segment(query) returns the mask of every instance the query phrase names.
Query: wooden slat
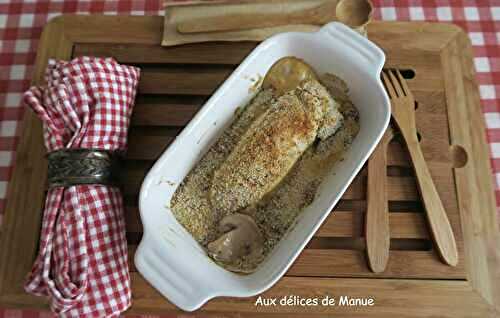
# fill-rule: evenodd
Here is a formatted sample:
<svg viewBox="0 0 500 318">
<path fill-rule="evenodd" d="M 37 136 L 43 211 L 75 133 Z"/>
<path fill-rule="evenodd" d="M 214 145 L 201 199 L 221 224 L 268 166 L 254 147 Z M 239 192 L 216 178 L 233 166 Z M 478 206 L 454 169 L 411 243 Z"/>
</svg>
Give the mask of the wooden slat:
<svg viewBox="0 0 500 318">
<path fill-rule="evenodd" d="M 420 113 L 429 113 L 438 115 L 438 114 L 447 116 L 447 108 L 445 90 L 438 90 L 430 92 L 426 91 L 421 91 L 417 89 L 412 89 L 412 93 L 414 96 L 418 104 L 416 111 L 416 116 L 421 116 Z M 425 77 L 425 73 L 424 75 L 419 75 Z"/>
<path fill-rule="evenodd" d="M 201 97 L 181 97 L 183 96 L 174 97 L 166 95 L 144 97 L 140 95 L 136 106 L 132 120 L 132 124 L 138 126 L 150 125 L 173 126 L 182 126 L 188 123 L 201 106 L 206 98 Z M 446 127 L 440 124 L 446 120 L 446 115 L 437 115 L 430 113 L 423 113 L 419 115 L 420 122 L 427 123 L 423 131 L 419 131 L 423 138 L 422 142 L 423 152 L 427 161 L 432 162 L 452 162 L 451 152 L 449 148 L 449 135 Z M 408 166 L 408 158 L 406 149 L 397 138 L 391 144 L 389 151 L 389 165 L 404 165 Z M 161 84 L 156 82 L 144 84 L 149 85 L 161 86 Z M 170 76 L 167 73 L 160 76 Z M 153 71 L 157 75 L 158 70 Z M 150 81 L 150 79 L 145 79 L 145 81 Z"/>
<path fill-rule="evenodd" d="M 423 213 L 396 213 L 392 212 L 394 213 L 390 213 L 390 234 L 391 238 L 428 238 L 430 237 L 426 222 L 425 217 Z"/>
<path fill-rule="evenodd" d="M 136 133 L 132 129 L 129 138 L 129 145 L 126 157 L 129 159 L 139 159 L 153 160 L 159 157 L 159 156 L 168 146 L 176 137 L 165 135 L 167 136 L 147 136 L 142 134 Z M 134 191 L 138 191 L 137 187 Z"/>
<path fill-rule="evenodd" d="M 182 114 L 187 114 L 194 115 L 198 108 L 190 105 L 144 105 L 152 112 L 149 114 L 157 114 L 157 116 L 147 116 L 139 112 L 134 117 L 132 123 L 135 126 L 150 125 L 159 125 L 163 126 L 167 123 L 171 126 L 182 126 L 188 122 Z M 146 137 L 152 141 L 147 152 L 134 152 L 131 158 L 136 159 L 149 160 L 153 160 L 157 159 L 175 136 L 175 135 L 150 136 Z M 395 140 L 389 145 L 388 154 L 388 164 L 391 166 L 397 166 L 410 167 L 411 163 L 406 149 Z M 439 150 L 430 152 L 426 142 L 424 146 L 428 151 L 424 153 L 428 160 L 430 167 L 434 162 L 445 164 L 440 166 L 440 168 L 446 167 L 451 168 L 453 164 L 451 148 L 446 147 L 445 150 L 438 154 Z M 145 138 L 141 139 L 133 139 L 130 143 L 133 147 L 136 143 L 141 145 Z M 133 138 L 141 138 L 139 133 L 142 128 L 134 128 L 130 129 L 133 133 L 137 132 L 139 136 Z M 178 111 L 175 115 L 170 111 Z M 442 150 L 443 146 L 436 149 Z M 139 109 L 143 105 L 138 105 Z"/>
<path fill-rule="evenodd" d="M 211 95 L 217 88 L 232 72 L 233 68 L 222 67 L 212 68 L 204 67 L 192 68 L 188 71 L 184 68 L 178 66 L 173 67 L 143 68 L 141 71 L 141 75 L 139 83 L 139 93 L 144 94 L 177 94 L 200 95 Z"/>
<path fill-rule="evenodd" d="M 323 237 L 364 237 L 364 212 L 354 211 L 334 211 L 325 221 L 316 234 L 316 236 Z M 429 238 L 427 227 L 423 213 L 397 212 L 389 213 L 390 225 L 390 238 L 407 238 L 420 239 Z"/>
<path fill-rule="evenodd" d="M 376 274 L 370 271 L 364 251 L 335 249 L 305 249 L 296 260 L 286 275 L 291 276 L 328 277 L 368 277 L 372 278 L 376 277 L 391 278 L 424 278 L 433 279 L 445 277 L 448 279 L 465 279 L 465 274 L 463 264 L 462 260 L 457 267 L 451 267 L 444 264 L 440 261 L 436 253 L 432 251 L 405 251 L 391 250 L 387 267 L 383 273 Z M 132 260 L 136 249 L 136 245 L 129 245 L 129 263 L 132 271 L 136 271 L 135 267 Z"/>
<path fill-rule="evenodd" d="M 255 307 L 257 296 L 246 298 L 220 298 L 209 301 L 198 314 L 209 315 L 216 317 L 332 317 L 364 317 L 385 318 L 389 317 L 408 318 L 428 318 L 436 315 L 443 318 L 453 318 L 460 317 L 477 318 L 492 317 L 491 308 L 463 281 L 440 281 L 418 280 L 388 279 L 365 279 L 297 277 L 284 277 L 273 287 L 261 295 L 265 299 L 273 298 L 280 299 L 286 296 L 295 295 L 302 298 L 322 298 L 326 296 L 335 297 L 338 301 L 341 296 L 357 298 L 373 297 L 376 305 L 367 307 L 331 306 L 304 307 L 300 306 L 279 306 Z M 173 313 L 180 313 L 172 304 L 166 301 L 137 273 L 132 273 L 132 285 L 134 289 L 142 292 L 134 294 L 134 306 L 131 313 L 141 313 L 148 312 L 160 314 Z"/>
<path fill-rule="evenodd" d="M 417 187 L 415 180 L 411 177 L 387 177 L 387 182 L 388 200 L 410 201 L 414 200 L 418 200 L 419 198 Z"/>
<path fill-rule="evenodd" d="M 392 177 L 388 176 L 388 197 L 390 201 L 418 201 L 420 197 L 415 179 L 411 176 L 399 177 Z M 131 168 L 125 172 L 124 181 L 126 186 L 125 191 L 125 195 L 131 195 L 138 194 L 143 179 L 148 171 L 145 166 L 134 167 L 131 164 Z M 133 159 L 149 153 L 152 146 L 157 146 L 157 143 L 165 144 L 171 142 L 172 138 L 167 136 L 163 137 L 158 137 L 148 136 L 148 138 L 141 139 L 142 143 L 137 143 L 131 144 L 127 157 Z M 440 165 L 430 165 L 434 181 L 444 201 L 449 201 L 453 193 L 439 190 L 447 190 L 450 179 L 450 171 L 444 171 Z M 349 187 L 342 198 L 345 200 L 364 200 L 366 197 L 366 177 L 364 173 L 360 173 L 355 179 Z M 134 135 L 131 139 L 139 138 Z"/>
<path fill-rule="evenodd" d="M 364 237 L 364 212 L 356 211 L 333 211 L 314 236 L 318 237 Z M 399 212 L 390 213 L 390 231 L 391 238 L 429 239 L 429 234 L 423 213 Z M 126 226 L 127 232 L 142 233 L 143 230 L 142 225 L 137 207 L 129 206 L 125 208 L 126 222 Z"/>
<path fill-rule="evenodd" d="M 14 299 L 19 295 L 24 293 L 23 284 L 38 250 L 38 244 L 42 214 L 41 212 L 45 196 L 45 187 L 47 172 L 46 152 L 43 141 L 42 124 L 31 110 L 26 110 L 21 126 L 21 135 L 16 153 L 16 162 L 14 166 L 11 180 L 9 184 L 0 240 L 0 303 L 10 294 Z M 45 69 L 49 58 L 60 59 L 68 59 L 71 54 L 72 44 L 64 36 L 62 18 L 55 18 L 47 25 L 42 33 L 32 80 L 32 85 L 43 85 Z M 27 304 L 40 303 L 39 300 L 26 301 Z"/>
<path fill-rule="evenodd" d="M 352 211 L 356 213 L 361 213 L 366 207 L 366 203 L 363 201 L 358 201 L 340 200 L 336 208 L 337 211 L 331 214 L 324 223 L 330 223 L 325 230 L 326 233 L 334 231 L 334 235 L 323 235 L 326 236 L 348 236 L 350 232 L 354 232 L 348 222 L 343 221 L 344 218 L 343 213 L 348 213 Z M 136 197 L 133 198 L 125 196 L 125 212 L 127 232 L 137 232 L 142 233 L 143 230 L 137 205 L 137 201 Z M 359 231 L 355 232 L 361 232 L 361 222 L 355 221 L 360 225 L 353 228 L 359 227 Z M 332 217 L 338 220 L 334 222 L 327 221 L 332 218 Z M 404 237 L 410 238 L 412 236 L 409 235 Z M 418 235 L 414 238 L 420 238 Z M 408 233 L 412 233 L 411 229 Z M 336 229 L 332 229 L 333 226 Z M 397 233 L 400 230 L 396 230 Z M 321 236 L 318 232 L 319 237 Z"/>
<path fill-rule="evenodd" d="M 354 298 L 373 298 L 376 305 L 367 307 L 333 306 L 304 307 L 300 306 L 275 306 L 259 307 L 255 306 L 258 296 L 242 298 L 232 298 L 224 297 L 211 300 L 200 310 L 194 313 L 197 316 L 201 314 L 205 317 L 250 318 L 291 317 L 323 317 L 356 318 L 360 317 L 379 318 L 395 317 L 402 318 L 426 318 L 437 315 L 443 318 L 467 317 L 474 318 L 495 317 L 496 313 L 466 281 L 456 280 L 373 279 L 367 279 L 300 277 L 284 277 L 270 289 L 259 296 L 268 299 L 275 298 L 279 300 L 286 296 L 295 295 L 301 298 L 315 298 L 334 297 L 338 302 L 341 296 L 348 296 Z M 127 314 L 159 314 L 187 315 L 166 300 L 137 272 L 132 272 L 131 277 L 134 302 Z M 36 307 L 47 310 L 48 306 L 44 298 L 22 294 L 18 296 L 5 296 L 5 301 L 18 308 Z"/>
<path fill-rule="evenodd" d="M 201 64 L 219 64 L 238 65 L 257 45 L 257 43 L 251 42 L 228 43 L 222 42 L 210 43 L 190 44 L 167 48 L 156 45 L 139 45 L 135 44 L 129 45 L 106 43 L 77 43 L 74 47 L 74 56 L 82 56 L 89 55 L 107 57 L 111 56 L 121 63 L 134 64 L 160 63 Z M 147 54 L 143 54 L 146 50 Z"/>
<path fill-rule="evenodd" d="M 469 155 L 469 162 L 462 168 L 455 170 L 458 198 L 461 214 L 463 233 L 466 246 L 465 254 L 468 270 L 468 278 L 472 284 L 488 302 L 496 305 L 500 310 L 500 288 L 496 277 L 500 255 L 491 255 L 487 257 L 489 246 L 498 234 L 497 214 L 495 210 L 495 199 L 492 191 L 493 187 L 490 168 L 489 149 L 484 135 L 485 127 L 477 85 L 474 80 L 475 76 L 474 66 L 472 62 L 472 47 L 467 35 L 457 26 L 456 30 L 458 34 L 455 41 L 450 42 L 442 52 L 441 56 L 444 70 L 449 74 L 445 80 L 450 130 L 452 143 L 463 147 Z M 469 123 L 474 126 L 463 125 Z"/>
<path fill-rule="evenodd" d="M 163 95 L 157 96 L 145 95 L 140 95 L 136 103 L 132 120 L 132 125 L 143 125 L 182 126 L 188 123 L 192 118 L 195 113 L 202 105 L 206 98 L 193 96 L 179 96 Z M 447 129 L 438 124 L 446 120 L 446 115 L 435 115 L 426 113 L 421 115 L 421 122 L 428 123 L 424 126 L 425 132 L 419 131 L 423 139 L 422 144 L 427 161 L 433 161 L 446 162 L 451 159 L 448 151 L 437 153 L 436 149 L 442 149 L 447 147 L 449 141 L 449 137 Z M 400 138 L 396 137 L 393 141 L 394 146 L 401 144 Z M 397 149 L 391 150 L 388 152 L 407 152 L 401 146 L 401 150 Z M 153 118 L 159 116 L 161 118 Z"/>
<path fill-rule="evenodd" d="M 443 82 L 442 75 L 438 74 L 419 76 L 423 74 L 428 74 L 432 67 L 420 67 L 416 66 L 414 68 L 418 74 L 415 78 L 408 81 L 408 84 L 411 90 L 418 90 L 427 93 L 435 92 L 437 90 L 443 90 Z M 394 68 L 398 64 L 391 65 L 392 63 L 391 57 L 386 57 L 388 58 L 385 67 L 390 68 Z"/>
<path fill-rule="evenodd" d="M 361 237 L 354 238 L 352 237 L 313 237 L 306 246 L 305 249 L 324 250 L 354 250 L 363 252 L 367 251 L 367 242 L 365 238 Z M 430 251 L 432 248 L 431 242 L 427 239 L 398 239 L 394 238 L 390 240 L 390 250 L 401 251 Z M 133 244 L 136 240 L 132 239 L 129 241 Z M 131 238 L 134 238 L 133 234 Z"/>
<path fill-rule="evenodd" d="M 432 53 L 437 54 L 445 46 L 447 42 L 453 39 L 457 32 L 456 26 L 449 24 L 421 23 L 412 24 L 416 29 L 410 28 L 403 22 L 395 22 L 391 24 L 391 28 L 387 28 L 383 23 L 371 23 L 369 26 L 369 39 L 385 49 L 401 50 L 403 53 L 412 54 L 420 51 L 425 59 L 427 53 L 427 57 Z M 401 40 L 412 38 L 412 41 L 402 43 Z M 401 59 L 407 55 L 401 54 Z M 413 57 L 407 59 L 411 61 Z"/>
<path fill-rule="evenodd" d="M 131 126 L 184 126 L 188 124 L 190 120 L 196 113 L 200 109 L 200 105 L 187 104 L 189 105 L 181 104 L 155 103 L 142 103 L 140 104 L 136 104 L 134 112 L 131 121 Z"/>
<path fill-rule="evenodd" d="M 416 182 L 413 177 L 390 177 L 389 175 L 387 183 L 388 199 L 391 201 L 417 201 L 420 199 Z M 364 200 L 366 197 L 366 181 L 364 176 L 358 176 L 353 182 L 342 198 L 349 200 Z M 440 172 L 436 169 L 433 169 L 433 178 L 438 189 L 446 189 L 449 182 L 447 175 L 445 174 L 435 175 Z"/>
<path fill-rule="evenodd" d="M 438 59 L 435 53 L 429 64 L 415 59 L 416 55 L 421 54 L 421 52 L 415 52 L 409 53 L 408 51 L 402 50 L 406 56 L 400 54 L 402 53 L 386 54 L 386 62 L 384 66 L 386 68 L 409 69 L 413 70 L 415 74 L 414 78 L 408 79 L 408 86 L 413 91 L 421 91 L 427 93 L 439 91 L 444 91 L 443 80 L 443 75 L 440 71 L 441 69 L 440 62 L 436 63 Z"/>
<path fill-rule="evenodd" d="M 465 275 L 463 267 L 463 262 L 454 268 L 443 264 L 435 253 L 431 251 L 397 251 L 391 250 L 386 270 L 382 273 L 378 274 L 373 273 L 368 269 L 365 251 L 347 250 L 327 250 L 305 249 L 288 272 L 287 275 L 298 276 L 351 277 L 382 277 L 427 278 L 435 278 L 446 277 L 449 279 L 464 279 Z"/>
<path fill-rule="evenodd" d="M 139 210 L 137 206 L 126 206 L 125 209 L 125 215 L 126 231 L 129 232 L 137 233 L 141 233 L 143 232 L 143 228 L 142 223 L 140 218 L 140 214 Z"/>
</svg>

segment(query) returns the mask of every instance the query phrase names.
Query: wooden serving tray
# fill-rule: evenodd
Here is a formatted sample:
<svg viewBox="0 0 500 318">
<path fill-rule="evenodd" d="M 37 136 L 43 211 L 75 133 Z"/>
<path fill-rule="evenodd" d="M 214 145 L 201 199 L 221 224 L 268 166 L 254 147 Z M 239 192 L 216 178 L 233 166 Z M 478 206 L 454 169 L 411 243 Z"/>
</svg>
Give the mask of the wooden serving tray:
<svg viewBox="0 0 500 318">
<path fill-rule="evenodd" d="M 455 268 L 445 265 L 440 261 L 432 243 L 407 153 L 397 140 L 389 145 L 388 190 L 390 213 L 391 247 L 389 263 L 385 272 L 376 275 L 368 269 L 363 234 L 366 203 L 366 168 L 355 180 L 336 208 L 282 280 L 263 296 L 270 297 L 293 295 L 304 297 L 340 296 L 373 297 L 376 305 L 369 307 L 302 307 L 298 306 L 254 307 L 256 298 L 219 298 L 211 301 L 200 310 L 205 314 L 222 314 L 232 316 L 278 313 L 287 316 L 291 314 L 385 317 L 391 314 L 397 316 L 484 317 L 495 314 L 496 293 L 495 260 L 487 251 L 497 229 L 488 152 L 477 86 L 474 79 L 471 47 L 466 35 L 456 26 L 446 24 L 379 22 L 369 26 L 369 38 L 383 48 L 387 56 L 386 68 L 401 68 L 418 102 L 417 123 L 424 154 L 452 225 L 459 249 L 459 265 Z M 133 313 L 178 311 L 137 274 L 132 258 L 143 233 L 137 206 L 138 193 L 143 178 L 153 163 L 188 122 L 207 98 L 257 44 L 249 42 L 233 43 L 208 43 L 169 48 L 161 48 L 163 17 L 62 16 L 51 21 L 44 29 L 38 52 L 33 83 L 41 84 L 48 58 L 67 59 L 82 55 L 113 56 L 120 62 L 140 66 L 142 70 L 141 80 L 130 132 L 128 155 L 123 177 L 131 271 L 133 286 Z M 9 190 L 0 253 L 0 300 L 4 305 L 20 307 L 46 306 L 45 300 L 24 294 L 22 283 L 36 255 L 45 189 L 47 166 L 40 122 L 31 111 L 26 111 L 15 167 Z"/>
</svg>

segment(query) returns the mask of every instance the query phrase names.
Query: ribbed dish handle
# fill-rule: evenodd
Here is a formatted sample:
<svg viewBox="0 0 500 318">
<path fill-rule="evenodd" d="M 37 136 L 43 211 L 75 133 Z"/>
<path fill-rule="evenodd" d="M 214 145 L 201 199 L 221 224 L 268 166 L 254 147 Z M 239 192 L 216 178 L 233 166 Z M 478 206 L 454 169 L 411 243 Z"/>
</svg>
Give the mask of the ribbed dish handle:
<svg viewBox="0 0 500 318">
<path fill-rule="evenodd" d="M 385 63 L 385 54 L 379 47 L 369 40 L 345 25 L 338 22 L 332 22 L 325 25 L 318 31 L 320 35 L 324 35 L 335 38 L 335 39 L 344 42 L 342 43 L 353 48 L 361 59 L 366 69 L 372 74 L 379 78 L 380 74 Z"/>
<path fill-rule="evenodd" d="M 178 307 L 185 311 L 193 311 L 199 308 L 210 299 L 218 295 L 213 290 L 213 286 L 209 286 L 198 276 L 202 275 L 197 270 L 195 263 L 184 263 L 178 259 L 166 259 L 165 253 L 175 253 L 175 250 L 165 250 L 162 246 L 157 243 L 156 239 L 152 237 L 146 231 L 134 257 L 134 262 L 141 275 L 158 290 L 161 294 Z M 200 286 L 195 286 L 197 281 Z"/>
</svg>

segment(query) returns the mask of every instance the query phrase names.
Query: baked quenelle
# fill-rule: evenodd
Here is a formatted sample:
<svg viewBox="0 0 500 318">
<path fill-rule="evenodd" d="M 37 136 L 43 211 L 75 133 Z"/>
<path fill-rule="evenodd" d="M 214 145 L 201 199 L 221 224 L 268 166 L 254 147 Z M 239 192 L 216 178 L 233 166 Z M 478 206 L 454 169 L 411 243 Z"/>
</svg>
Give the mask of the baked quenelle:
<svg viewBox="0 0 500 318">
<path fill-rule="evenodd" d="M 178 187 L 171 201 L 171 208 L 176 218 L 199 243 L 206 248 L 208 255 L 224 268 L 236 272 L 248 273 L 254 271 L 258 265 L 292 227 L 296 218 L 313 200 L 323 177 L 341 157 L 359 131 L 359 114 L 349 98 L 347 85 L 339 78 L 331 74 L 319 75 L 302 60 L 292 57 L 285 57 L 274 64 L 266 75 L 259 91 L 249 104 L 239 109 L 232 124 L 223 133 Z"/>
</svg>

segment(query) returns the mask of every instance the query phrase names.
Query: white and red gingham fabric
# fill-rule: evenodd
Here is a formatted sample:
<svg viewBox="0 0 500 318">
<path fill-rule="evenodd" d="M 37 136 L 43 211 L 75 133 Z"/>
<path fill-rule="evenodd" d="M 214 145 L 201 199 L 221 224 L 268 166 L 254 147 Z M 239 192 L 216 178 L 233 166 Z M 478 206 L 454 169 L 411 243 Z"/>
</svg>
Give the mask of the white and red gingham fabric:
<svg viewBox="0 0 500 318">
<path fill-rule="evenodd" d="M 49 19 L 63 13 L 123 15 L 162 15 L 161 0 L 155 0 L 0 0 L 0 222 L 5 200 L 6 191 L 15 157 L 15 151 L 19 134 L 18 126 L 24 111 L 20 102 L 22 94 L 29 86 L 38 41 L 43 27 Z M 375 19 L 389 21 L 422 21 L 454 23 L 460 26 L 468 33 L 473 45 L 477 75 L 481 96 L 482 110 L 486 119 L 487 135 L 491 150 L 492 175 L 496 181 L 497 206 L 500 206 L 500 28 L 500 0 L 372 0 L 375 7 Z M 51 317 L 51 313 L 45 312 L 18 310 L 0 310 L 0 318 L 34 318 Z"/>
<path fill-rule="evenodd" d="M 94 317 L 115 316 L 124 311 L 131 305 L 131 294 L 128 264 L 126 234 L 122 198 L 118 187 L 100 185 L 77 185 L 68 187 L 55 187 L 48 190 L 41 229 L 39 253 L 25 286 L 26 291 L 41 296 L 48 296 L 52 311 L 63 317 Z M 139 68 L 121 65 L 111 58 L 79 57 L 68 62 L 50 60 L 45 74 L 46 86 L 30 88 L 24 95 L 24 103 L 32 108 L 43 123 L 44 139 L 48 152 L 63 149 L 95 149 L 124 152 L 127 144 L 127 133 L 139 79 Z"/>
</svg>

